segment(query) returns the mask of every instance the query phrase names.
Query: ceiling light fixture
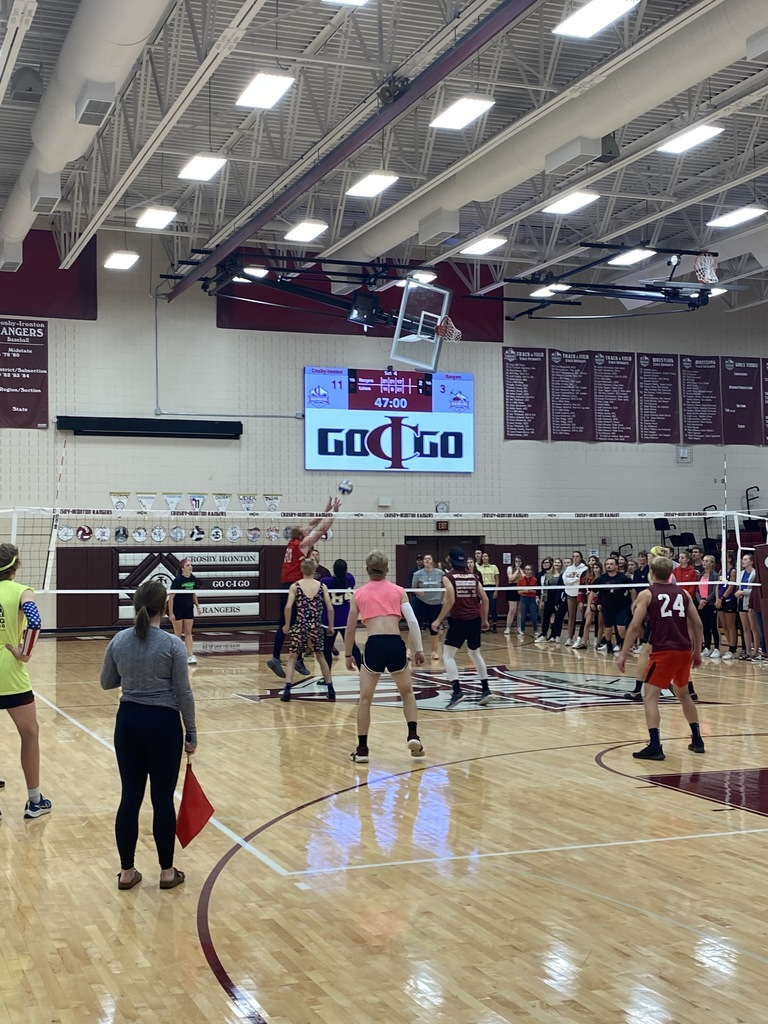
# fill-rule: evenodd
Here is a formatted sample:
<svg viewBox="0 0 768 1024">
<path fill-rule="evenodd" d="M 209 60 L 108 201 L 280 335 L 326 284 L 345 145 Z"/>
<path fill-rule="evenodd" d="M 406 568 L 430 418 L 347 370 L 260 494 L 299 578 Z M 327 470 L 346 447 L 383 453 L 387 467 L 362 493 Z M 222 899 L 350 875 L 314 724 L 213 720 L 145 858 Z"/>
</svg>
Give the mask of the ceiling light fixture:
<svg viewBox="0 0 768 1024">
<path fill-rule="evenodd" d="M 411 279 L 421 284 L 431 284 L 437 277 L 436 272 L 424 269 L 422 270 L 415 270 L 409 275 Z"/>
<path fill-rule="evenodd" d="M 369 0 L 321 0 L 321 2 L 329 4 L 335 4 L 339 6 L 361 7 L 365 5 Z"/>
<path fill-rule="evenodd" d="M 720 216 L 706 223 L 708 227 L 719 228 L 725 228 L 737 226 L 758 218 L 768 212 L 765 207 L 754 205 L 750 205 Z"/>
<path fill-rule="evenodd" d="M 481 239 L 460 250 L 461 255 L 483 256 L 507 243 L 506 237 L 498 236 L 491 236 Z"/>
<path fill-rule="evenodd" d="M 551 31 L 555 34 L 577 38 L 587 39 L 592 37 L 614 22 L 625 15 L 639 4 L 640 0 L 592 0 L 560 23 Z"/>
<path fill-rule="evenodd" d="M 177 211 L 171 207 L 158 207 L 147 207 L 136 222 L 136 226 L 140 228 L 160 230 L 168 226 L 178 215 Z"/>
<path fill-rule="evenodd" d="M 266 268 L 258 266 L 248 266 L 244 268 L 244 273 L 252 278 L 264 278 L 269 275 L 269 270 Z"/>
<path fill-rule="evenodd" d="M 607 262 L 611 265 L 618 266 L 632 266 L 657 254 L 655 250 L 641 248 L 637 248 L 618 254 Z"/>
<path fill-rule="evenodd" d="M 260 72 L 252 80 L 236 102 L 236 106 L 265 109 L 271 109 L 297 80 L 292 76 L 282 75 L 264 72 Z"/>
<path fill-rule="evenodd" d="M 227 162 L 226 158 L 213 153 L 198 153 L 190 159 L 178 174 L 178 178 L 199 181 L 210 181 Z"/>
<path fill-rule="evenodd" d="M 530 298 L 550 298 L 556 293 L 549 287 L 544 287 L 530 293 Z"/>
<path fill-rule="evenodd" d="M 249 277 L 245 277 L 238 275 L 232 278 L 232 283 L 244 283 L 249 284 L 253 282 Z"/>
<path fill-rule="evenodd" d="M 480 95 L 468 95 L 460 98 L 443 111 L 438 117 L 429 124 L 429 128 L 453 130 L 461 130 L 478 118 L 492 107 L 495 102 L 492 98 Z"/>
<path fill-rule="evenodd" d="M 555 292 L 565 292 L 571 289 L 572 285 L 568 284 L 556 282 L 553 282 L 546 286 L 550 291 Z"/>
<path fill-rule="evenodd" d="M 601 198 L 599 194 L 587 191 L 581 192 L 577 191 L 562 197 L 543 209 L 542 212 L 546 214 L 557 215 L 563 215 L 572 213 L 584 208 Z"/>
<path fill-rule="evenodd" d="M 727 293 L 728 289 L 715 287 L 711 289 L 709 293 L 711 297 L 716 297 Z"/>
<path fill-rule="evenodd" d="M 377 196 L 394 184 L 399 180 L 399 176 L 383 171 L 370 173 L 355 184 L 346 191 L 346 196 L 355 197 L 372 198 Z"/>
<path fill-rule="evenodd" d="M 140 258 L 138 253 L 133 251 L 122 250 L 112 252 L 107 258 L 103 265 L 106 269 L 117 270 L 129 270 Z"/>
<path fill-rule="evenodd" d="M 328 230 L 329 225 L 324 222 L 316 220 L 305 220 L 294 227 L 284 236 L 284 240 L 288 241 L 309 242 L 313 240 Z"/>
<path fill-rule="evenodd" d="M 713 125 L 700 125 L 690 129 L 668 141 L 658 148 L 656 152 L 678 155 L 704 143 L 724 132 L 724 128 Z"/>
</svg>

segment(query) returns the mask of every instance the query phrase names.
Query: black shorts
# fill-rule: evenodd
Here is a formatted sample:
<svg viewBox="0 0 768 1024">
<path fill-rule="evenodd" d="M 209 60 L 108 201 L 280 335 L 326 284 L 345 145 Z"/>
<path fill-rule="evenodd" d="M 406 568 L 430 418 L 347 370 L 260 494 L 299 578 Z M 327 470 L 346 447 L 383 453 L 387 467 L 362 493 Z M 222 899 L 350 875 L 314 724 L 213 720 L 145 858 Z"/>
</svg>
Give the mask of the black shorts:
<svg viewBox="0 0 768 1024">
<path fill-rule="evenodd" d="M 445 639 L 445 645 L 453 648 L 460 649 L 466 641 L 469 650 L 478 650 L 481 645 L 481 621 L 480 617 L 469 619 L 455 619 L 448 617 L 448 628 Z"/>
<path fill-rule="evenodd" d="M 719 611 L 726 613 L 735 613 L 737 610 L 737 602 L 735 598 L 730 598 L 726 599 L 722 599 Z"/>
<path fill-rule="evenodd" d="M 625 627 L 629 624 L 631 617 L 630 609 L 625 607 L 613 608 L 603 606 L 603 613 L 604 625 L 607 627 L 619 626 L 620 627 Z"/>
<path fill-rule="evenodd" d="M 19 693 L 13 693 L 4 695 L 0 694 L 0 710 L 6 710 L 24 706 L 33 703 L 35 698 L 32 690 Z"/>
<path fill-rule="evenodd" d="M 363 666 L 371 672 L 377 674 L 387 671 L 391 673 L 401 671 L 407 666 L 407 657 L 406 646 L 401 636 L 390 634 L 382 634 L 369 637 L 365 645 L 362 662 Z"/>
<path fill-rule="evenodd" d="M 438 604 L 427 604 L 426 602 L 422 602 L 422 607 L 424 614 L 424 620 L 429 627 L 431 635 L 437 635 L 439 631 L 432 628 L 432 625 L 440 613 L 442 606 L 442 602 Z"/>
</svg>

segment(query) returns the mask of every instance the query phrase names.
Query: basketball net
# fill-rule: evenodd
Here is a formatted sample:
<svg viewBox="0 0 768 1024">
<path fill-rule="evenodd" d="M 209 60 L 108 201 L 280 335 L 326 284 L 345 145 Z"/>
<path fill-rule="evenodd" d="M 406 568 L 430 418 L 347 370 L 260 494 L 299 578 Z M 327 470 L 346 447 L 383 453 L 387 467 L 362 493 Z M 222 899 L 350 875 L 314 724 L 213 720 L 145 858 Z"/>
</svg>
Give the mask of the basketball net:
<svg viewBox="0 0 768 1024">
<path fill-rule="evenodd" d="M 694 264 L 694 270 L 697 280 L 702 284 L 717 284 L 719 279 L 717 273 L 718 265 L 715 257 L 707 253 L 700 253 L 696 258 Z"/>
<path fill-rule="evenodd" d="M 455 325 L 451 318 L 446 315 L 436 329 L 437 335 L 447 342 L 457 343 L 462 341 L 462 333 Z"/>
</svg>

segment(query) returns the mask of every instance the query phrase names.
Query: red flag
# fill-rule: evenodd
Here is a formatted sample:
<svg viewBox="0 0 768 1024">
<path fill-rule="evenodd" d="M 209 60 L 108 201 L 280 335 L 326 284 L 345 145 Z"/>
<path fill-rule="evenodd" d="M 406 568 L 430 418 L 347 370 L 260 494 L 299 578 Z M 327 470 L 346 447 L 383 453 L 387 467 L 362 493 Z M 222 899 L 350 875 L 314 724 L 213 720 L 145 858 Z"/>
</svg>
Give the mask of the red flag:
<svg viewBox="0 0 768 1024">
<path fill-rule="evenodd" d="M 191 762 L 187 762 L 186 772 L 181 801 L 177 817 L 176 834 L 182 847 L 186 847 L 198 834 L 213 815 L 214 809 L 205 794 L 192 769 Z"/>
</svg>

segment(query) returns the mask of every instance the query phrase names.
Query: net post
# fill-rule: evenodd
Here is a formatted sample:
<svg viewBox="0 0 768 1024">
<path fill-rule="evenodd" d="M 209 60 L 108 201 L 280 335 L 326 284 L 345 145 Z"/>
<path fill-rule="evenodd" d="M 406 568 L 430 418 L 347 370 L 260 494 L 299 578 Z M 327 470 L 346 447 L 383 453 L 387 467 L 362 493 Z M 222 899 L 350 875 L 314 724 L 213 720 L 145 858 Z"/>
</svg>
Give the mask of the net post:
<svg viewBox="0 0 768 1024">
<path fill-rule="evenodd" d="M 14 509 L 12 513 L 10 541 L 13 545 L 17 545 L 18 525 L 18 512 Z"/>
<path fill-rule="evenodd" d="M 55 558 L 56 544 L 59 516 L 58 509 L 52 509 L 51 526 L 48 549 L 46 559 L 43 582 L 43 590 L 50 590 L 51 580 Z"/>
</svg>

